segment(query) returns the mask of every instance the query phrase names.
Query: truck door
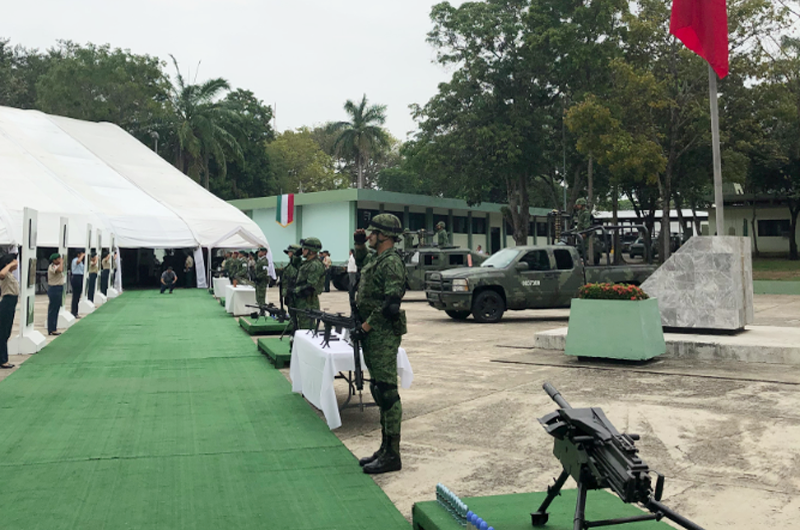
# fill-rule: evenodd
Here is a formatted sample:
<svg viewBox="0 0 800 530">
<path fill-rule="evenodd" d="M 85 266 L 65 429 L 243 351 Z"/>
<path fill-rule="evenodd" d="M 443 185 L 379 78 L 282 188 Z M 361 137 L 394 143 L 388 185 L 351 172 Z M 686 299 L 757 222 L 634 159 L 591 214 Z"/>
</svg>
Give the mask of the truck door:
<svg viewBox="0 0 800 530">
<path fill-rule="evenodd" d="M 520 272 L 521 287 L 525 295 L 526 304 L 528 308 L 542 308 L 551 307 L 555 304 L 558 291 L 558 281 L 561 274 L 555 270 L 549 254 L 546 249 L 538 249 L 527 252 L 520 261 L 528 264 L 528 270 Z"/>
<path fill-rule="evenodd" d="M 557 294 L 555 307 L 569 307 L 571 300 L 577 293 L 583 283 L 582 273 L 575 268 L 575 262 L 569 249 L 565 248 L 553 249 L 553 253 L 558 277 L 557 286 Z"/>
</svg>

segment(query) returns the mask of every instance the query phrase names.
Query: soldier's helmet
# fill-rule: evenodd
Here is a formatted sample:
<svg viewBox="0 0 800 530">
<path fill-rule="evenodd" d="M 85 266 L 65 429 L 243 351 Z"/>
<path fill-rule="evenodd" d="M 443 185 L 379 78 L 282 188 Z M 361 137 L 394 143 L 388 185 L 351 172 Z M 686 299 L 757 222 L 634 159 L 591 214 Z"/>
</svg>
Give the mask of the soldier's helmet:
<svg viewBox="0 0 800 530">
<path fill-rule="evenodd" d="M 304 239 L 302 243 L 302 249 L 308 249 L 314 252 L 318 252 L 322 249 L 322 245 L 319 239 L 314 237 L 310 237 Z"/>
<path fill-rule="evenodd" d="M 380 214 L 372 218 L 367 229 L 369 231 L 373 231 L 382 233 L 385 235 L 395 237 L 402 235 L 403 231 L 402 224 L 398 217 L 392 214 L 384 213 L 385 214 Z"/>
<path fill-rule="evenodd" d="M 575 205 L 578 206 L 586 206 L 587 204 L 587 203 L 586 199 L 582 198 L 580 198 L 576 200 Z"/>
<path fill-rule="evenodd" d="M 290 244 L 283 252 L 288 255 L 289 252 L 293 252 L 296 254 L 301 250 L 301 246 L 296 244 Z"/>
<path fill-rule="evenodd" d="M 436 226 L 437 229 L 442 228 L 442 229 L 445 228 L 446 225 L 445 224 L 443 221 L 441 221 L 437 223 Z"/>
</svg>

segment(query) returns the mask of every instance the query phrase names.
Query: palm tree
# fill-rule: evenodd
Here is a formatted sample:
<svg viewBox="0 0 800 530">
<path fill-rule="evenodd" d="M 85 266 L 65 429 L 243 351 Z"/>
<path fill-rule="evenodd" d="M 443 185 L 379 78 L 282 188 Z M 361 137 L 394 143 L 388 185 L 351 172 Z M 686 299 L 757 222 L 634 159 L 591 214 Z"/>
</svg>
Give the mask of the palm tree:
<svg viewBox="0 0 800 530">
<path fill-rule="evenodd" d="M 241 147 L 229 130 L 238 120 L 238 115 L 219 100 L 221 93 L 231 90 L 228 81 L 222 78 L 211 79 L 199 84 L 187 84 L 180 72 L 176 59 L 170 54 L 176 69 L 176 80 L 171 87 L 170 100 L 174 116 L 172 126 L 177 138 L 175 165 L 183 172 L 195 178 L 203 174 L 204 187 L 209 190 L 209 165 L 211 158 L 215 159 L 223 176 L 226 175 L 228 153 L 240 161 L 243 157 Z"/>
<path fill-rule="evenodd" d="M 359 104 L 347 99 L 344 108 L 352 120 L 333 123 L 329 126 L 329 131 L 340 132 L 333 146 L 336 153 L 354 161 L 357 169 L 357 187 L 360 189 L 364 187 L 364 170 L 371 158 L 378 150 L 389 146 L 389 134 L 381 127 L 385 122 L 386 105 L 367 106 L 367 99 L 365 94 Z"/>
</svg>

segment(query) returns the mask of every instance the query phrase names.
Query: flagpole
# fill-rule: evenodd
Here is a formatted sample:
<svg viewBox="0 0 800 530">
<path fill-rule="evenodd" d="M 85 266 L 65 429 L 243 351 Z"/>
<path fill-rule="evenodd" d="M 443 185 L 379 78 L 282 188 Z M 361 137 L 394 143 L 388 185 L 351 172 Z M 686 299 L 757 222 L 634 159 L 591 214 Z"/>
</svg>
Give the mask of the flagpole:
<svg viewBox="0 0 800 530">
<path fill-rule="evenodd" d="M 709 87 L 712 141 L 713 169 L 714 196 L 715 208 L 716 235 L 725 235 L 724 222 L 722 181 L 719 124 L 717 75 L 709 63 L 708 69 L 709 73 Z"/>
</svg>

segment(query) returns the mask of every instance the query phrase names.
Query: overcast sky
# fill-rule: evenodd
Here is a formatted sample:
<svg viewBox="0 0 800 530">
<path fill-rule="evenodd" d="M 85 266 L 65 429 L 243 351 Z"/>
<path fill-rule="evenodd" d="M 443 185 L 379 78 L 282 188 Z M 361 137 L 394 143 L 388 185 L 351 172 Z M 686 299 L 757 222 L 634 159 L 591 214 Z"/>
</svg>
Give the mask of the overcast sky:
<svg viewBox="0 0 800 530">
<path fill-rule="evenodd" d="M 434 0 L 127 0 L 5 0 L 0 21 L 0 37 L 10 38 L 12 43 L 44 49 L 53 45 L 57 39 L 68 39 L 83 44 L 89 42 L 130 49 L 134 53 L 153 55 L 167 61 L 171 52 L 180 62 L 182 72 L 195 74 L 200 60 L 198 81 L 213 77 L 225 77 L 233 86 L 251 90 L 268 105 L 277 104 L 277 127 L 280 131 L 347 118 L 341 107 L 347 99 L 360 99 L 365 92 L 370 102 L 387 105 L 387 129 L 401 140 L 415 127 L 407 105 L 426 102 L 436 91 L 438 83 L 449 78 L 449 73 L 433 62 L 436 54 L 424 39 L 431 26 L 429 16 Z"/>
</svg>

